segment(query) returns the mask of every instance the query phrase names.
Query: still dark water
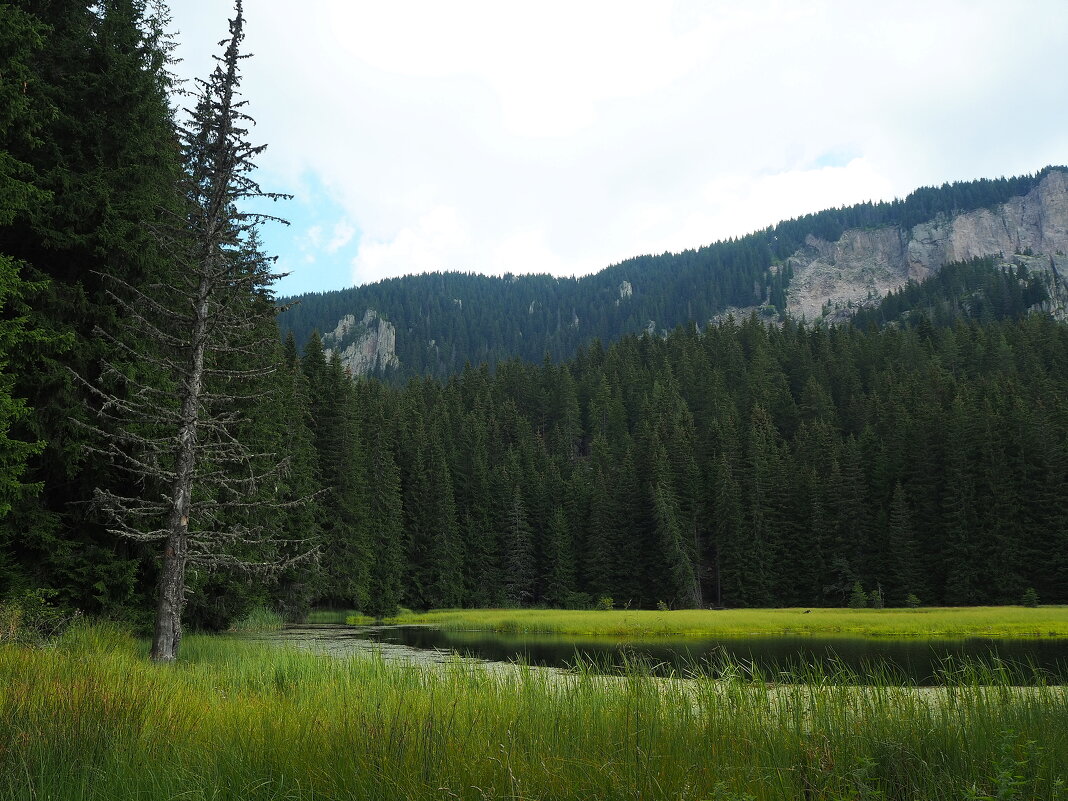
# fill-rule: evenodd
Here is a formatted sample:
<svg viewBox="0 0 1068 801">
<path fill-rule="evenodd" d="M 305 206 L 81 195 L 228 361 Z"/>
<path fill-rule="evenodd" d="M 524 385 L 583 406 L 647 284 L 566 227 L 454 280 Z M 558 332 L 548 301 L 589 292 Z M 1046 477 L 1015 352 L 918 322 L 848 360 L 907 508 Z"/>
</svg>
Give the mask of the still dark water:
<svg viewBox="0 0 1068 801">
<path fill-rule="evenodd" d="M 700 640 L 691 639 L 631 640 L 609 637 L 574 637 L 443 630 L 426 626 L 382 626 L 362 627 L 324 624 L 295 627 L 287 631 L 290 637 L 317 640 L 343 651 L 345 640 L 366 647 L 369 641 L 380 643 L 386 648 L 406 647 L 436 654 L 451 653 L 490 661 L 517 662 L 550 667 L 572 667 L 581 661 L 598 671 L 617 672 L 634 663 L 660 675 L 695 673 L 720 675 L 727 665 L 746 674 L 755 671 L 768 681 L 801 678 L 814 667 L 827 674 L 853 675 L 856 681 L 881 674 L 886 681 L 924 685 L 941 684 L 969 669 L 990 669 L 1006 671 L 1015 683 L 1033 683 L 1037 675 L 1050 683 L 1068 684 L 1068 639 L 1036 639 L 1022 640 L 983 638 L 956 640 L 907 639 L 901 640 L 828 637 L 770 636 Z"/>
</svg>

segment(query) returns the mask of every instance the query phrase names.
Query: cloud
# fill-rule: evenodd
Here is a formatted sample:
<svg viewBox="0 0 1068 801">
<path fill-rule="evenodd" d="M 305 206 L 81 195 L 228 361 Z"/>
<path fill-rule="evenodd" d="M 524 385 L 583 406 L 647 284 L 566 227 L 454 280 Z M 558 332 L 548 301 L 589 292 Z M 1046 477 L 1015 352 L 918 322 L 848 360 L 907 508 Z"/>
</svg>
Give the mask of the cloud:
<svg viewBox="0 0 1068 801">
<path fill-rule="evenodd" d="M 321 227 L 316 252 L 321 264 L 332 260 L 357 282 L 424 270 L 587 273 L 633 255 L 694 247 L 824 207 L 903 195 L 918 185 L 1030 171 L 1068 158 L 1068 71 L 1057 69 L 1068 41 L 1068 5 L 1058 0 L 1013 4 L 988 0 L 870 4 L 831 0 L 724 3 L 603 2 L 519 4 L 479 1 L 369 3 L 317 0 L 295 17 L 283 0 L 260 0 L 247 6 L 249 59 L 243 89 L 257 124 L 252 136 L 271 145 L 260 160 L 266 188 L 292 192 L 331 211 L 308 215 Z M 220 7 L 183 0 L 172 6 L 184 39 L 213 43 L 226 31 Z M 192 72 L 211 47 L 182 47 Z"/>
<path fill-rule="evenodd" d="M 334 254 L 352 241 L 357 229 L 346 219 L 342 219 L 335 223 L 331 240 L 326 244 L 325 249 L 327 253 Z"/>
<path fill-rule="evenodd" d="M 456 209 L 446 206 L 438 206 L 419 217 L 411 226 L 403 228 L 387 240 L 374 240 L 366 238 L 361 241 L 357 255 L 352 262 L 353 278 L 356 283 L 365 283 L 400 274 L 448 269 L 463 269 L 462 265 L 457 266 L 457 261 L 470 256 L 474 249 L 471 235 Z"/>
</svg>

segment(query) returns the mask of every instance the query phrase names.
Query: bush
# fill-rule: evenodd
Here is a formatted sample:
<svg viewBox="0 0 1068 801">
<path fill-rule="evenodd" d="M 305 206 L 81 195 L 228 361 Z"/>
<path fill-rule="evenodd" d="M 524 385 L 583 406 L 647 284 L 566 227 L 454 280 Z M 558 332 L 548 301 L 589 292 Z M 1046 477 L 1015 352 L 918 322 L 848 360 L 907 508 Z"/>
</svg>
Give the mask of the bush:
<svg viewBox="0 0 1068 801">
<path fill-rule="evenodd" d="M 868 596 L 868 606 L 871 608 L 880 609 L 884 608 L 884 601 L 881 589 L 881 587 L 878 587 L 872 591 Z"/>
<path fill-rule="evenodd" d="M 1029 587 L 1024 593 L 1021 602 L 1023 606 L 1033 608 L 1037 607 L 1039 604 L 1039 598 L 1037 592 L 1033 587 Z"/>
<path fill-rule="evenodd" d="M 611 611 L 614 607 L 614 601 L 612 597 L 608 596 L 603 596 L 598 599 L 596 606 L 596 609 L 602 611 Z"/>
<path fill-rule="evenodd" d="M 868 596 L 864 591 L 860 582 L 856 581 L 853 586 L 851 594 L 848 603 L 848 608 L 857 609 L 866 608 L 868 605 Z"/>
<path fill-rule="evenodd" d="M 664 612 L 669 611 L 670 607 L 667 603 L 661 600 L 657 602 L 656 607 L 658 611 Z"/>
<path fill-rule="evenodd" d="M 582 592 L 570 592 L 565 596 L 563 605 L 565 609 L 574 610 L 584 610 L 593 608 L 593 602 L 592 598 L 588 593 Z"/>
<path fill-rule="evenodd" d="M 919 598 L 913 593 L 909 593 L 906 597 L 905 602 L 905 606 L 909 608 L 916 608 L 920 606 L 921 602 Z"/>
<path fill-rule="evenodd" d="M 31 644 L 40 644 L 56 637 L 64 631 L 72 622 L 80 617 L 80 612 L 67 610 L 54 606 L 53 599 L 59 594 L 56 590 L 41 588 L 28 590 L 17 596 L 0 603 L 0 642 L 17 642 Z"/>
</svg>

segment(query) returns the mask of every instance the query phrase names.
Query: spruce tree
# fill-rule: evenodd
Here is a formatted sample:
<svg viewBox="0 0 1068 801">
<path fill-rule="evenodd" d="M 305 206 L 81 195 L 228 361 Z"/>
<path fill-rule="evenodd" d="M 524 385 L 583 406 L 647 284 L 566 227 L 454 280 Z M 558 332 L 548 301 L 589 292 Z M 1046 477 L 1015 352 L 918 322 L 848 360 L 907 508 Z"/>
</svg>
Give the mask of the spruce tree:
<svg viewBox="0 0 1068 801">
<path fill-rule="evenodd" d="M 32 166 L 14 157 L 9 149 L 17 143 L 31 144 L 43 122 L 41 115 L 43 111 L 27 89 L 36 83 L 31 66 L 33 55 L 45 45 L 41 24 L 12 5 L 0 6 L 0 74 L 5 77 L 0 83 L 0 231 L 19 215 L 29 212 L 46 201 L 47 194 L 35 186 Z M 12 437 L 12 426 L 31 413 L 25 400 L 13 395 L 16 377 L 12 372 L 12 362 L 20 351 L 42 339 L 44 334 L 33 326 L 28 295 L 43 288 L 27 283 L 22 276 L 22 265 L 12 257 L 0 252 L 0 518 L 6 517 L 16 499 L 41 487 L 23 483 L 27 459 L 43 450 L 45 442 Z"/>
<path fill-rule="evenodd" d="M 396 614 L 401 597 L 403 562 L 403 512 L 399 470 L 394 459 L 392 443 L 384 423 L 379 418 L 376 437 L 368 453 L 368 497 L 367 526 L 370 537 L 370 567 L 368 600 L 364 608 L 365 613 L 381 618 Z"/>
<path fill-rule="evenodd" d="M 506 601 L 513 606 L 528 605 L 533 599 L 534 577 L 534 558 L 532 536 L 521 491 L 517 483 L 513 490 L 504 511 L 504 518 L 500 521 L 502 573 Z"/>
<path fill-rule="evenodd" d="M 903 605 L 908 595 L 924 596 L 925 590 L 921 585 L 919 574 L 919 565 L 913 526 L 906 493 L 899 481 L 895 486 L 889 512 L 887 539 L 889 555 L 889 572 L 887 578 L 887 598 L 894 605 Z"/>
<path fill-rule="evenodd" d="M 575 562 L 570 529 L 564 509 L 556 506 L 550 518 L 545 539 L 545 550 L 546 568 L 544 586 L 544 601 L 553 607 L 562 608 L 567 604 L 575 589 Z"/>
<path fill-rule="evenodd" d="M 126 323 L 108 337 L 127 359 L 106 362 L 103 381 L 93 385 L 103 449 L 130 478 L 137 495 L 99 487 L 96 500 L 109 517 L 111 531 L 121 537 L 163 545 L 151 658 L 168 662 L 178 657 L 190 570 L 232 568 L 275 570 L 297 556 L 279 539 L 273 525 L 262 522 L 252 509 L 270 501 L 286 461 L 277 454 L 257 452 L 237 436 L 262 380 L 276 369 L 262 335 L 265 320 L 274 317 L 271 265 L 247 239 L 263 217 L 240 212 L 240 203 L 265 195 L 250 176 L 254 156 L 262 150 L 244 141 L 248 119 L 238 98 L 244 17 L 238 0 L 225 49 L 211 78 L 200 83 L 201 94 L 182 137 L 186 168 L 184 213 L 157 230 L 175 261 L 168 282 L 139 287 L 111 275 L 111 294 L 124 312 Z M 119 395 L 108 388 L 118 385 L 126 390 Z M 150 366 L 142 372 L 132 368 L 137 363 Z"/>
<path fill-rule="evenodd" d="M 180 160 L 169 103 L 168 44 L 160 33 L 161 24 L 137 0 L 112 0 L 95 4 L 68 2 L 3 4 L 0 38 L 12 33 L 18 42 L 0 44 L 0 60 L 12 55 L 16 62 L 1 65 L 3 91 L 12 90 L 18 97 L 0 99 L 0 117 L 10 110 L 16 122 L 0 135 L 0 173 L 8 172 L 49 203 L 41 203 L 19 190 L 24 210 L 0 226 L 0 252 L 18 261 L 22 277 L 35 284 L 48 280 L 32 301 L 37 327 L 56 333 L 69 345 L 61 350 L 42 342 L 20 351 L 13 366 L 18 375 L 14 395 L 27 398 L 36 411 L 17 423 L 19 438 L 46 442 L 45 450 L 29 459 L 26 480 L 42 488 L 38 494 L 22 494 L 13 507 L 9 525 L 19 534 L 12 548 L 28 582 L 58 587 L 61 601 L 91 611 L 126 614 L 137 600 L 140 548 L 130 543 L 116 544 L 90 502 L 96 485 L 121 487 L 126 479 L 91 447 L 87 398 L 72 375 L 98 378 L 105 357 L 114 362 L 123 359 L 109 341 L 92 333 L 97 326 L 112 330 L 121 311 L 109 295 L 108 275 L 142 287 L 157 281 L 170 270 L 169 256 L 154 230 L 166 215 L 178 211 Z M 21 166 L 11 174 L 12 159 Z"/>
</svg>

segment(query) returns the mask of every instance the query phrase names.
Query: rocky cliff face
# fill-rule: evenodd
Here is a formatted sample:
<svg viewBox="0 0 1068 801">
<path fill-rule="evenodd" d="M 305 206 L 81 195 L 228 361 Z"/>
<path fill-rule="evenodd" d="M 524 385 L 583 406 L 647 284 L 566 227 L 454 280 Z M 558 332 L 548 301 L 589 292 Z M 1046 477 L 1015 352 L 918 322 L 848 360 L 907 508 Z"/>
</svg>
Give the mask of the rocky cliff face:
<svg viewBox="0 0 1068 801">
<path fill-rule="evenodd" d="M 362 376 L 380 369 L 399 367 L 399 360 L 396 354 L 396 333 L 393 324 L 379 317 L 375 310 L 367 308 L 361 320 L 357 321 L 355 315 L 347 315 L 340 320 L 334 331 L 324 334 L 322 338 L 325 356 L 329 360 L 336 350 L 343 365 L 353 376 Z"/>
<path fill-rule="evenodd" d="M 833 320 L 850 315 L 854 307 L 870 305 L 912 280 L 922 281 L 948 263 L 1001 254 L 1009 261 L 1017 254 L 1043 255 L 1027 266 L 1061 275 L 1068 274 L 1068 174 L 1055 170 L 1028 194 L 994 208 L 964 213 L 951 218 L 943 216 L 906 230 L 896 227 L 848 231 L 834 243 L 809 236 L 805 246 L 787 261 L 794 271 L 787 298 L 787 311 L 796 318 Z"/>
</svg>

